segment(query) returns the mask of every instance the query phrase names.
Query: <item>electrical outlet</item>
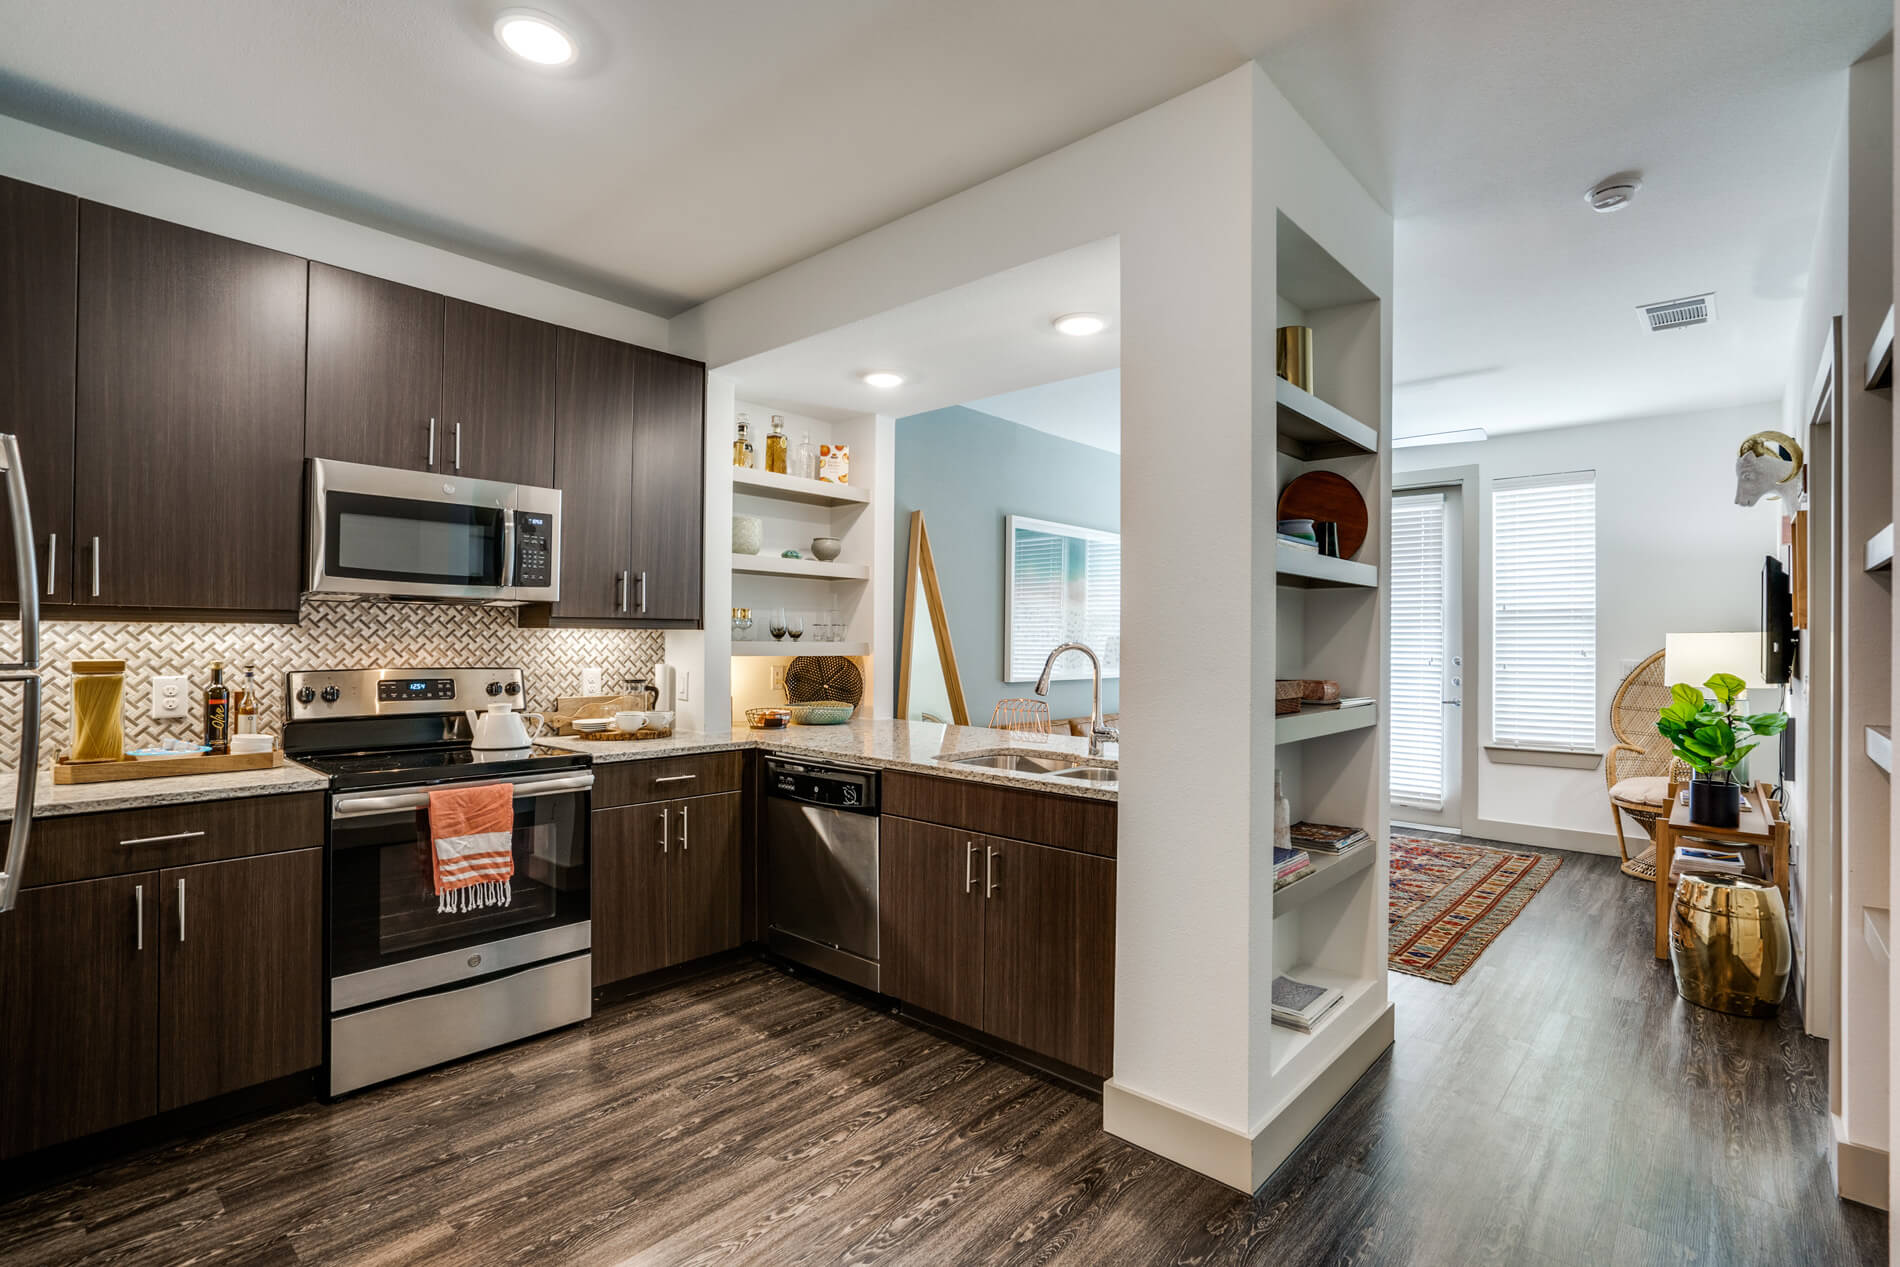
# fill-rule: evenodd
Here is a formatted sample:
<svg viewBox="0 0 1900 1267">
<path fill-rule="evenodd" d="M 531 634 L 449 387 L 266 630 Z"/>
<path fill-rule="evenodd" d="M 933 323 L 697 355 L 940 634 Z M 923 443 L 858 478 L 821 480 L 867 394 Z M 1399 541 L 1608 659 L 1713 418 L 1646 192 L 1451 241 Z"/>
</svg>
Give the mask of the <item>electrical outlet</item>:
<svg viewBox="0 0 1900 1267">
<path fill-rule="evenodd" d="M 188 679 L 183 676 L 153 675 L 151 681 L 151 716 L 155 718 L 183 718 L 189 716 L 190 691 Z"/>
<path fill-rule="evenodd" d="M 774 664 L 771 668 L 770 688 L 775 692 L 784 693 L 785 689 L 785 666 Z"/>
<path fill-rule="evenodd" d="M 580 679 L 580 694 L 584 696 L 595 696 L 603 693 L 603 670 L 599 667 L 590 666 L 581 668 Z"/>
</svg>

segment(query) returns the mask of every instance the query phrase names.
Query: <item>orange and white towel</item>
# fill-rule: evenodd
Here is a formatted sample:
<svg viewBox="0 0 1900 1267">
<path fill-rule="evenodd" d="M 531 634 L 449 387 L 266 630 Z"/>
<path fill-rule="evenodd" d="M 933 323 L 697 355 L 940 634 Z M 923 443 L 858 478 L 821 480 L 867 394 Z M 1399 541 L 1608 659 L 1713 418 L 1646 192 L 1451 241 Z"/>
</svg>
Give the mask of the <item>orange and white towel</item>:
<svg viewBox="0 0 1900 1267">
<path fill-rule="evenodd" d="M 428 794 L 433 863 L 433 888 L 440 913 L 460 913 L 482 908 L 508 906 L 512 900 L 511 881 L 515 869 L 512 849 L 514 788 L 507 783 L 465 788 L 435 789 Z"/>
</svg>

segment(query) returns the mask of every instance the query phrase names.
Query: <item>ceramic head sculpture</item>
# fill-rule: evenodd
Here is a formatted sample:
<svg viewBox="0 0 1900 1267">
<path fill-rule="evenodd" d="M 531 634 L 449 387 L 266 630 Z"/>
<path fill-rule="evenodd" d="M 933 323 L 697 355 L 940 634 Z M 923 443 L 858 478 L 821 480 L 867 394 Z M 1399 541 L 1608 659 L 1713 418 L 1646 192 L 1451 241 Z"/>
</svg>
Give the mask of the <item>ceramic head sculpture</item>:
<svg viewBox="0 0 1900 1267">
<path fill-rule="evenodd" d="M 1736 461 L 1737 505 L 1747 507 L 1755 505 L 1765 497 L 1781 499 L 1788 504 L 1786 508 L 1792 513 L 1792 497 L 1784 497 L 1792 485 L 1797 493 L 1804 460 L 1800 445 L 1786 434 L 1763 430 L 1749 437 L 1741 444 Z"/>
</svg>

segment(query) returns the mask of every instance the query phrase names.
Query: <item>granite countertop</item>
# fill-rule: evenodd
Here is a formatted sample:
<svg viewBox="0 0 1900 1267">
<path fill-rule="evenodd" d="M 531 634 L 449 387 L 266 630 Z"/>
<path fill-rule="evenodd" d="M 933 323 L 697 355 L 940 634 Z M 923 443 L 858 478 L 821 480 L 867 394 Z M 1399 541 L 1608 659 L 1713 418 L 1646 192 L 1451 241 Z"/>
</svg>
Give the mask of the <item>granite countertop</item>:
<svg viewBox="0 0 1900 1267">
<path fill-rule="evenodd" d="M 1116 783 L 1096 784 L 1046 774 L 997 770 L 950 764 L 947 759 L 1007 749 L 1088 758 L 1088 740 L 1066 735 L 1042 736 L 984 728 L 902 721 L 856 721 L 840 726 L 793 726 L 780 730 L 752 730 L 741 727 L 727 733 L 676 732 L 671 738 L 640 741 L 600 742 L 563 738 L 541 739 L 544 744 L 589 753 L 597 764 L 750 748 L 815 757 L 831 757 L 845 762 L 1113 802 L 1118 799 Z M 1113 765 L 1118 746 L 1102 762 Z"/>
<path fill-rule="evenodd" d="M 34 818 L 150 807 L 162 805 L 327 790 L 329 778 L 288 760 L 282 766 L 269 769 L 97 783 L 61 785 L 53 783 L 49 770 L 39 773 Z M 0 775 L 0 821 L 12 820 L 17 775 L 10 772 Z"/>
</svg>

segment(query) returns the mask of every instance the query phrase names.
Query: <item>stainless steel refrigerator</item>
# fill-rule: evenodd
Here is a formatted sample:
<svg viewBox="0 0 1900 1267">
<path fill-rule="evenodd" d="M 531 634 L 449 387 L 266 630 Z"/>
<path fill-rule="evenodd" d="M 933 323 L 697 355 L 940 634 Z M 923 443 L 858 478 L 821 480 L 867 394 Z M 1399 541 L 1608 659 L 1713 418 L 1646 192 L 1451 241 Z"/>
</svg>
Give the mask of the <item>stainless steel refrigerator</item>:
<svg viewBox="0 0 1900 1267">
<path fill-rule="evenodd" d="M 21 688 L 21 736 L 12 819 L 8 827 L 3 867 L 0 871 L 0 913 L 13 909 L 24 872 L 34 809 L 39 757 L 41 694 L 39 635 L 39 585 L 36 561 L 36 545 L 17 437 L 0 433 L 0 462 L 3 466 L 15 553 L 19 596 L 20 646 L 18 662 L 0 664 L 0 683 L 17 683 Z"/>
</svg>

